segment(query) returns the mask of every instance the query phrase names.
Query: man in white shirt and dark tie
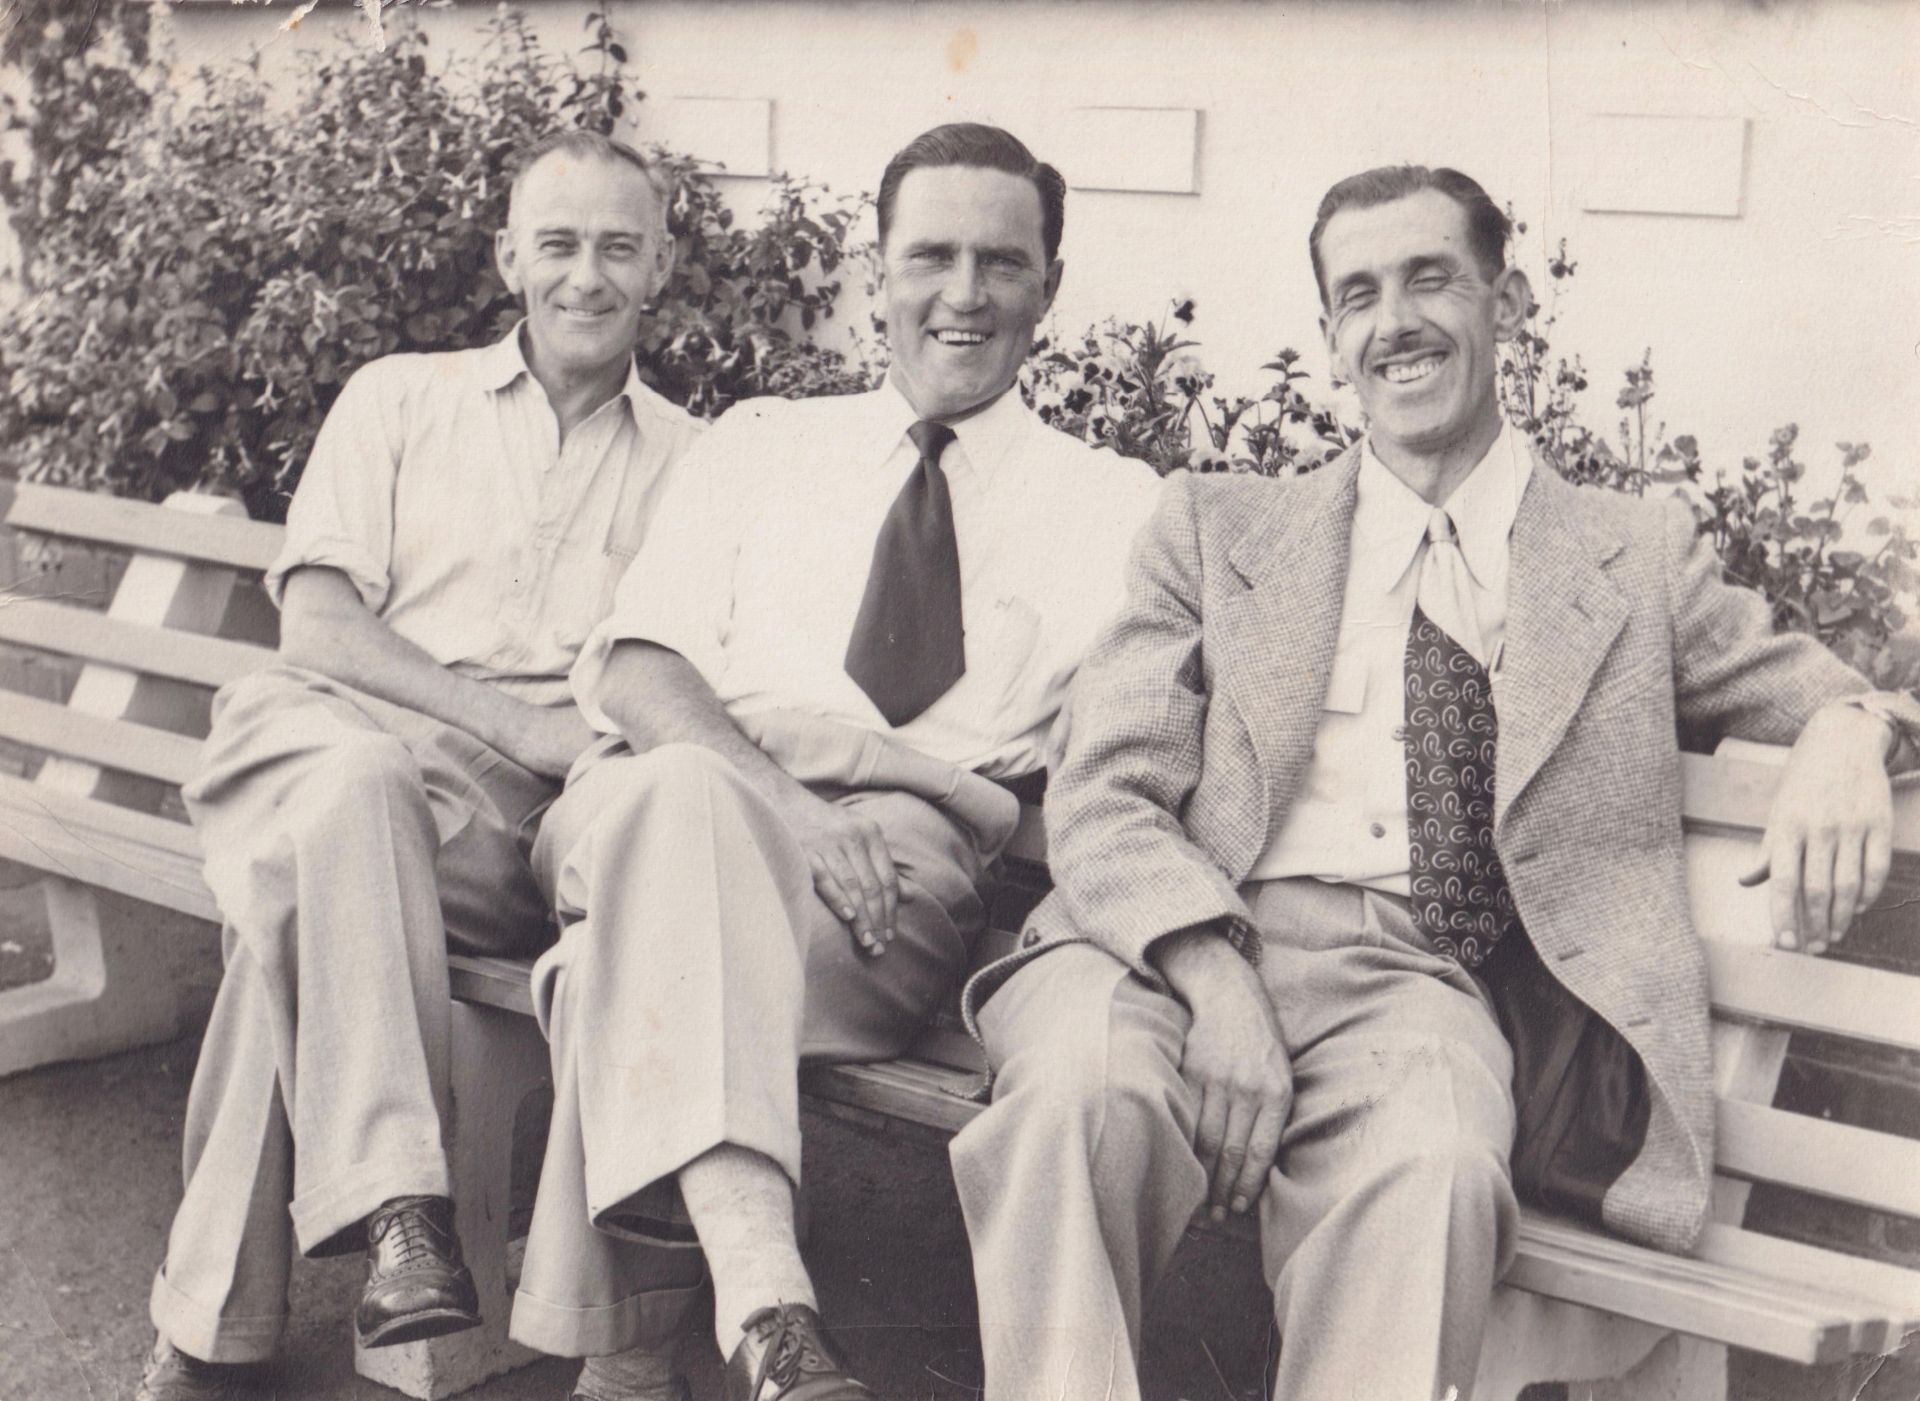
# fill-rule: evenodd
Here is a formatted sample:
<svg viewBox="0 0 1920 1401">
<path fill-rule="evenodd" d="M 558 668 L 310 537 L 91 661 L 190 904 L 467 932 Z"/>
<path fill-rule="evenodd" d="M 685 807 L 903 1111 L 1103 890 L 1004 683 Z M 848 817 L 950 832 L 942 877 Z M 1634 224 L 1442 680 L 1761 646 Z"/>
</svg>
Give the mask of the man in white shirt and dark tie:
<svg viewBox="0 0 1920 1401">
<path fill-rule="evenodd" d="M 1818 947 L 1839 938 L 1886 878 L 1891 799 L 1884 766 L 1920 717 L 1912 698 L 1876 691 L 1808 636 L 1775 635 L 1764 598 L 1729 584 L 1686 504 L 1571 487 L 1505 423 L 1497 391 L 1499 344 L 1523 328 L 1530 298 L 1497 203 L 1459 171 L 1395 166 L 1353 176 L 1328 191 L 1309 239 L 1330 355 L 1369 413 L 1366 441 L 1307 477 L 1284 481 L 1202 478 L 1171 482 L 1129 568 L 1128 599 L 1076 683 L 1074 731 L 1047 806 L 1054 893 L 1031 917 L 1014 954 L 976 975 L 963 1002 L 997 1072 L 992 1105 L 955 1138 L 951 1155 L 975 1253 L 988 1401 L 1138 1401 L 1141 1300 L 1195 1211 L 1257 1212 L 1280 1347 L 1272 1395 L 1430 1401 L 1471 1392 L 1492 1286 L 1511 1253 L 1519 1197 L 1669 1250 L 1685 1250 L 1704 1221 L 1713 1153 L 1704 958 L 1688 922 L 1675 727 L 1794 745 L 1766 840 L 1777 937 Z"/>
<path fill-rule="evenodd" d="M 796 1070 L 805 1061 L 881 1059 L 902 1052 L 964 969 L 986 916 L 982 885 L 1018 810 L 1006 788 L 1032 784 L 1046 766 L 1067 685 L 1096 629 L 1119 602 L 1124 554 L 1159 490 L 1152 470 L 1051 431 L 1021 403 L 1015 378 L 1059 284 L 1065 182 L 1009 133 L 957 124 L 921 135 L 888 164 L 877 199 L 891 368 L 881 389 L 840 399 L 748 401 L 729 412 L 682 465 L 608 619 L 586 643 L 572 680 L 583 713 L 610 737 L 576 766 L 567 790 L 583 823 L 549 822 L 564 933 L 534 969 L 535 1005 L 552 1045 L 557 1100 L 512 1334 L 545 1351 L 588 1357 L 575 1393 L 588 1401 L 676 1396 L 671 1354 L 686 1292 L 710 1269 L 728 1401 L 850 1401 L 871 1396 L 824 1334 L 794 1232 L 794 1193 L 801 1169 Z"/>
</svg>

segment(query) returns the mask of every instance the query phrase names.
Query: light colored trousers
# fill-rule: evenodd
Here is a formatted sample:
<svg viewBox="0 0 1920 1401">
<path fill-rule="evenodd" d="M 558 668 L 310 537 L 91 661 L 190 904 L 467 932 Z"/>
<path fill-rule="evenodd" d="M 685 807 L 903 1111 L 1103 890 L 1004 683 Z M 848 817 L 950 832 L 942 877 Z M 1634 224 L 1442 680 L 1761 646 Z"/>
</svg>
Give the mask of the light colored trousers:
<svg viewBox="0 0 1920 1401">
<path fill-rule="evenodd" d="M 183 791 L 207 853 L 206 878 L 225 916 L 226 966 L 186 1113 L 186 1187 L 150 1301 L 154 1326 L 188 1354 L 223 1362 L 271 1357 L 284 1326 L 292 1255 L 360 1249 L 364 1217 L 394 1195 L 452 1193 L 442 1136 L 449 1081 L 448 946 L 530 954 L 551 943 L 554 904 L 571 925 L 539 966 L 538 997 L 554 1055 L 556 1108 L 513 1329 L 549 1350 L 577 1355 L 664 1341 L 675 1329 L 704 1272 L 697 1251 L 642 1247 L 596 1230 L 588 1201 L 615 1206 L 734 1132 L 798 1176 L 796 1059 L 894 1055 L 951 983 L 984 919 L 972 839 L 931 806 L 898 794 L 845 794 L 881 818 L 909 886 L 898 939 L 881 960 L 862 960 L 845 929 L 793 882 L 794 842 L 726 764 L 706 751 L 680 745 L 594 764 L 565 793 L 459 730 L 298 669 L 275 666 L 223 692 L 202 773 Z"/>
<path fill-rule="evenodd" d="M 1278 1161 L 1260 1201 L 1260 1245 L 1282 1343 L 1273 1394 L 1288 1400 L 1427 1401 L 1471 1389 L 1492 1288 L 1510 1256 L 1517 1214 L 1507 1166 L 1514 1126 L 1510 1054 L 1480 984 L 1425 943 L 1401 900 L 1350 887 L 1287 879 L 1243 890 L 1264 939 L 1261 973 L 1293 1065 L 1294 1098 Z M 1142 1300 L 1206 1195 L 1206 1178 L 1191 1148 L 1197 1104 L 1178 1072 L 1189 1014 L 1092 945 L 1070 945 L 1035 958 L 985 1003 L 979 1022 L 997 1075 L 993 1103 L 952 1142 L 951 1158 L 974 1253 L 988 1401 L 1137 1401 Z"/>
<path fill-rule="evenodd" d="M 965 967 L 987 914 L 978 887 L 984 862 L 968 830 L 922 799 L 894 791 L 828 793 L 880 823 L 902 884 L 896 938 L 878 958 L 861 954 L 846 926 L 816 896 L 805 855 L 776 813 L 726 762 L 704 748 L 672 744 L 641 755 L 609 756 L 576 773 L 543 826 L 534 855 L 567 929 L 534 969 L 535 1003 L 552 1046 L 556 1104 L 510 1332 L 517 1341 L 553 1354 L 587 1356 L 669 1341 L 703 1272 L 696 1253 L 664 1246 L 674 1226 L 672 1175 L 721 1142 L 754 1149 L 800 1180 L 797 1070 L 802 1063 L 883 1059 L 903 1052 Z"/>
</svg>

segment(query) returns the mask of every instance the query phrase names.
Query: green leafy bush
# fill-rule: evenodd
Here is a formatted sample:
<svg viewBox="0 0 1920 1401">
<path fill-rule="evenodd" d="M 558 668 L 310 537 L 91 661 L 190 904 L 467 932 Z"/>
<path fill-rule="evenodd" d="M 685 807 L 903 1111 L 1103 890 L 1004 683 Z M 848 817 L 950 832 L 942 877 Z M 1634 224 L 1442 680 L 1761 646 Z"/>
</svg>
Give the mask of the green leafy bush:
<svg viewBox="0 0 1920 1401">
<path fill-rule="evenodd" d="M 323 417 L 347 375 L 367 360 L 394 351 L 463 348 L 497 339 L 519 313 L 493 268 L 492 235 L 504 218 L 509 158 L 529 141 L 569 121 L 606 130 L 642 98 L 625 83 L 626 54 L 605 15 L 589 15 L 585 69 L 544 51 L 516 11 L 500 10 L 477 57 L 436 68 L 418 28 L 390 25 L 384 50 L 355 39 L 302 77 L 285 110 L 270 107 L 259 74 L 243 68 L 201 72 L 199 95 L 178 92 L 147 50 L 145 4 L 105 4 L 85 35 L 46 15 L 23 15 L 7 58 L 27 71 L 34 97 L 6 114 L 27 137 L 29 164 L 0 170 L 0 196 L 16 214 L 30 296 L 0 332 L 0 440 L 35 478 L 155 498 L 186 485 L 242 492 L 256 516 L 281 515 Z M 839 266 L 860 204 L 782 177 L 758 227 L 738 227 L 713 183 L 684 158 L 662 156 L 677 182 L 670 216 L 678 269 L 644 327 L 642 369 L 670 397 L 707 416 L 750 394 L 835 392 L 867 383 L 865 369 L 805 335 L 833 312 Z"/>
</svg>

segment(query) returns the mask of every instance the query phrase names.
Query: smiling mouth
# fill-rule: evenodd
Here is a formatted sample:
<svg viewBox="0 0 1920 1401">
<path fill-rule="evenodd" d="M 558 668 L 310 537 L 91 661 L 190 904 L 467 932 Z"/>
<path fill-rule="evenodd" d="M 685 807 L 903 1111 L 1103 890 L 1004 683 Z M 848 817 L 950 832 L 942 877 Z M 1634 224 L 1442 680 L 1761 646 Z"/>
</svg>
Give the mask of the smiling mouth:
<svg viewBox="0 0 1920 1401">
<path fill-rule="evenodd" d="M 565 315 L 575 319 L 591 321 L 605 317 L 611 314 L 613 308 L 604 308 L 591 310 L 567 307 L 561 307 L 561 311 Z"/>
<path fill-rule="evenodd" d="M 932 333 L 937 342 L 946 346 L 962 348 L 984 345 L 991 337 L 989 332 L 956 330 L 937 330 Z"/>
<path fill-rule="evenodd" d="M 1444 360 L 1444 355 L 1435 353 L 1412 360 L 1387 364 L 1379 369 L 1378 373 L 1390 383 L 1396 385 L 1405 385 L 1422 381 L 1436 372 Z"/>
</svg>

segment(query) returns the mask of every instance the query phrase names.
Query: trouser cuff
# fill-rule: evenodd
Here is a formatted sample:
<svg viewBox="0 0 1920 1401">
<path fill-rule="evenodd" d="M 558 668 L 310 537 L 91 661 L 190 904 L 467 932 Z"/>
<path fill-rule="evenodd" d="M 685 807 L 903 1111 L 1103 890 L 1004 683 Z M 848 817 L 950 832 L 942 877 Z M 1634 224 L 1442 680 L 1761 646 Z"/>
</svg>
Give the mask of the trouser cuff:
<svg viewBox="0 0 1920 1401">
<path fill-rule="evenodd" d="M 701 1281 L 692 1285 L 644 1290 L 609 1303 L 593 1305 L 563 1303 L 540 1298 L 522 1289 L 515 1294 L 509 1331 L 511 1340 L 550 1355 L 573 1357 L 600 1356 L 635 1348 L 662 1349 L 678 1338 L 690 1310 L 706 1286 L 703 1266 Z"/>
<path fill-rule="evenodd" d="M 252 1363 L 270 1360 L 277 1350 L 287 1317 L 285 1310 L 269 1315 L 226 1317 L 175 1289 L 167 1280 L 164 1265 L 156 1273 L 150 1297 L 150 1317 L 157 1332 L 180 1351 L 199 1360 L 217 1363 Z"/>
</svg>

